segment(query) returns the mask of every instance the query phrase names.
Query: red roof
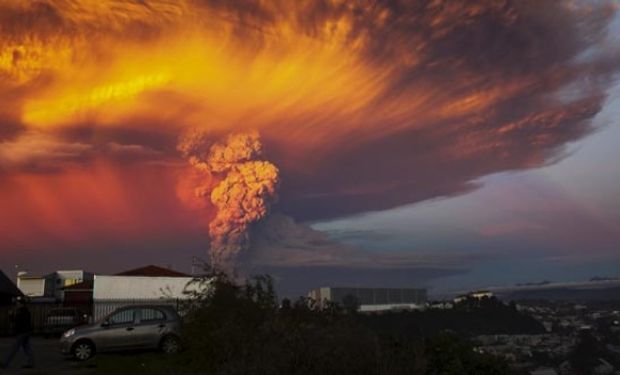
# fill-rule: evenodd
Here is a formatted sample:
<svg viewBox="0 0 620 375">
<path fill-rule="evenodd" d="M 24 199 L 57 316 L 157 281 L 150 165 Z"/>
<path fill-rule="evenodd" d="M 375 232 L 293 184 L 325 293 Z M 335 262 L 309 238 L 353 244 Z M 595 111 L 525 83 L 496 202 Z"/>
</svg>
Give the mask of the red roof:
<svg viewBox="0 0 620 375">
<path fill-rule="evenodd" d="M 183 273 L 166 268 L 151 265 L 143 267 L 123 272 L 116 274 L 119 276 L 137 276 L 160 277 L 190 277 L 192 276 Z"/>
</svg>

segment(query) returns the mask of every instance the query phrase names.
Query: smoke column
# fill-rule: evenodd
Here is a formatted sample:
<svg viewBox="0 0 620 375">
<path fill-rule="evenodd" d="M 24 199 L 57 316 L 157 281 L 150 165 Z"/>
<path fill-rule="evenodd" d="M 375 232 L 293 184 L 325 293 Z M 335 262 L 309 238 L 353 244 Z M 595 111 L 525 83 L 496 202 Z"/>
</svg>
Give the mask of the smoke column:
<svg viewBox="0 0 620 375">
<path fill-rule="evenodd" d="M 210 253 L 211 265 L 219 271 L 232 272 L 240 254 L 250 247 L 250 226 L 264 218 L 269 213 L 271 205 L 277 200 L 277 192 L 279 184 L 279 172 L 277 167 L 270 162 L 261 160 L 262 148 L 258 132 L 241 133 L 229 135 L 224 143 L 213 143 L 206 132 L 193 130 L 182 136 L 177 149 L 187 158 L 190 165 L 207 174 L 223 179 L 213 187 L 201 186 L 196 188 L 196 195 L 205 196 L 210 190 L 210 200 L 217 209 L 217 214 L 208 226 L 211 239 Z"/>
</svg>

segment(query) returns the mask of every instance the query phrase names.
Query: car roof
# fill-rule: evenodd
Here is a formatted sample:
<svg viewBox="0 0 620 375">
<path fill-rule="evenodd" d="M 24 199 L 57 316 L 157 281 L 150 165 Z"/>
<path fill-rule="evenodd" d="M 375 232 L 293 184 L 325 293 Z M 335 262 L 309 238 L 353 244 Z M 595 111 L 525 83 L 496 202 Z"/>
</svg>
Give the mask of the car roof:
<svg viewBox="0 0 620 375">
<path fill-rule="evenodd" d="M 127 309 L 146 308 L 170 309 L 174 309 L 174 307 L 170 305 L 160 304 L 137 304 L 133 305 L 126 305 L 118 308 L 117 310 Z"/>
<path fill-rule="evenodd" d="M 136 305 L 129 305 L 120 307 L 109 313 L 107 316 L 109 316 L 118 312 L 129 310 L 138 309 L 143 309 L 148 308 L 161 310 L 165 311 L 166 315 L 175 317 L 174 316 L 178 315 L 177 311 L 174 307 L 170 305 L 144 304 L 138 304 Z"/>
</svg>

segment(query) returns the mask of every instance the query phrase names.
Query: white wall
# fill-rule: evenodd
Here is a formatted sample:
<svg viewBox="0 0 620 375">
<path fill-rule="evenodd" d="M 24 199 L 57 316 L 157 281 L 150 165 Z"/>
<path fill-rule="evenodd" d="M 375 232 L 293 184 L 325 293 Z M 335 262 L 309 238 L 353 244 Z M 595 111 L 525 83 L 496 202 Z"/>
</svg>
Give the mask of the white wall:
<svg viewBox="0 0 620 375">
<path fill-rule="evenodd" d="M 131 276 L 103 276 L 95 275 L 93 296 L 94 300 L 117 299 L 177 299 L 188 298 L 183 292 L 187 290 L 198 291 L 198 285 L 187 286 L 192 279 L 191 277 L 153 277 Z"/>
<path fill-rule="evenodd" d="M 40 297 L 44 296 L 45 292 L 45 278 L 18 278 L 17 283 L 18 288 L 22 291 L 23 294 L 29 297 Z"/>
<path fill-rule="evenodd" d="M 423 305 L 413 304 L 384 304 L 382 305 L 361 305 L 358 311 L 365 312 L 380 312 L 384 311 L 405 310 L 422 310 L 427 307 Z"/>
</svg>

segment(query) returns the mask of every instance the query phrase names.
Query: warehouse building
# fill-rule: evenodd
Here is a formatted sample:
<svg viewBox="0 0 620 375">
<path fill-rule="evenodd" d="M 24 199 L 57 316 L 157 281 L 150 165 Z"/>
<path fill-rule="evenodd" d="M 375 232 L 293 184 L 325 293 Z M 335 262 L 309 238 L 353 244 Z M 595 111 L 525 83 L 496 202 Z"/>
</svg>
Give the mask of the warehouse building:
<svg viewBox="0 0 620 375">
<path fill-rule="evenodd" d="M 321 307 L 327 302 L 337 303 L 344 307 L 352 300 L 357 301 L 360 311 L 365 312 L 393 310 L 419 309 L 425 307 L 427 300 L 427 290 L 419 288 L 368 288 L 346 287 L 324 287 L 313 290 L 308 293 L 308 297 L 316 301 Z"/>
</svg>

